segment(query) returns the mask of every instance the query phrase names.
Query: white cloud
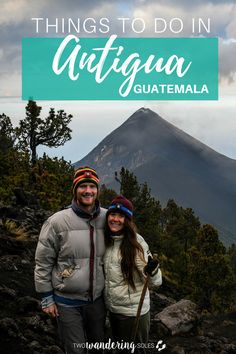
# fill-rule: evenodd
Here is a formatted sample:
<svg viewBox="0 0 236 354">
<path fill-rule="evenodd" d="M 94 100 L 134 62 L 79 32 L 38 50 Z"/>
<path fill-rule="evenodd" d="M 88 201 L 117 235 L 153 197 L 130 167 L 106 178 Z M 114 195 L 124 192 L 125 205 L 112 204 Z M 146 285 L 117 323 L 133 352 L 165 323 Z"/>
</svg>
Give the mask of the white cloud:
<svg viewBox="0 0 236 354">
<path fill-rule="evenodd" d="M 133 17 L 140 17 L 145 19 L 146 23 L 152 24 L 155 17 L 163 18 L 168 22 L 168 27 L 164 34 L 159 34 L 159 36 L 173 36 L 173 31 L 169 30 L 170 24 L 170 19 L 177 18 L 181 19 L 184 25 L 182 33 L 177 34 L 177 36 L 185 36 L 198 35 L 197 31 L 193 33 L 192 20 L 193 17 L 197 23 L 197 19 L 202 19 L 206 24 L 209 17 L 211 25 L 211 30 L 209 35 L 203 30 L 201 34 L 208 36 L 232 37 L 236 30 L 236 5 L 231 3 L 224 3 L 216 4 L 203 2 L 194 7 L 188 6 L 174 6 L 169 2 L 153 2 L 149 3 L 144 3 L 134 8 Z M 154 35 L 152 27 L 148 34 Z M 177 31 L 177 28 L 173 29 Z"/>
<path fill-rule="evenodd" d="M 19 96 L 19 95 L 21 92 L 21 72 L 17 71 L 18 70 L 13 70 L 13 71 L 9 73 L 7 72 L 1 74 L 0 96 L 1 97 L 10 97 Z"/>
<path fill-rule="evenodd" d="M 231 84 L 235 81 L 236 67 L 236 59 L 235 61 L 236 55 L 236 40 L 231 39 L 229 40 L 224 40 L 220 39 L 219 42 L 219 65 L 220 69 L 221 79 L 225 80 L 226 83 Z"/>
<path fill-rule="evenodd" d="M 225 31 L 228 38 L 232 38 L 236 39 L 236 5 L 234 5 L 232 9 L 231 16 L 226 27 Z"/>
<path fill-rule="evenodd" d="M 13 28 L 16 23 L 20 23 L 25 21 L 23 20 L 28 20 L 33 12 L 39 13 L 43 7 L 45 2 L 44 0 L 40 1 L 41 2 L 36 1 L 20 0 L 1 0 L 0 24 L 1 25 L 6 25 L 13 26 Z"/>
</svg>

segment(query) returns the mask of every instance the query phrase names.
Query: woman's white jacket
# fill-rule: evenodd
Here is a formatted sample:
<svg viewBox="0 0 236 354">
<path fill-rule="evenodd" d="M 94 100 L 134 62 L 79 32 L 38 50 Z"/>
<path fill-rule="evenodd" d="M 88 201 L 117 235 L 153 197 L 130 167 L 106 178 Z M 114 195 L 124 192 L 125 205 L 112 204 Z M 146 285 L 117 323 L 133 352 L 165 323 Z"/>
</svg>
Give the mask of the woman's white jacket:
<svg viewBox="0 0 236 354">
<path fill-rule="evenodd" d="M 148 261 L 148 257 L 151 253 L 147 244 L 144 240 L 143 237 L 137 234 L 137 239 L 143 249 L 144 253 L 145 261 L 138 254 L 136 257 L 136 264 L 138 268 L 142 273 L 142 279 L 135 271 L 134 280 L 136 288 L 135 290 L 124 281 L 121 269 L 121 260 L 120 247 L 123 236 L 113 236 L 114 241 L 113 245 L 107 248 L 104 257 L 105 283 L 105 288 L 104 292 L 106 305 L 109 311 L 129 316 L 136 316 L 141 294 L 146 277 L 143 272 L 143 269 Z M 149 290 L 147 290 L 142 308 L 141 315 L 146 314 L 150 308 L 150 299 Z M 152 277 L 149 278 L 152 285 L 161 285 L 162 281 L 162 276 L 160 268 L 157 273 Z"/>
</svg>

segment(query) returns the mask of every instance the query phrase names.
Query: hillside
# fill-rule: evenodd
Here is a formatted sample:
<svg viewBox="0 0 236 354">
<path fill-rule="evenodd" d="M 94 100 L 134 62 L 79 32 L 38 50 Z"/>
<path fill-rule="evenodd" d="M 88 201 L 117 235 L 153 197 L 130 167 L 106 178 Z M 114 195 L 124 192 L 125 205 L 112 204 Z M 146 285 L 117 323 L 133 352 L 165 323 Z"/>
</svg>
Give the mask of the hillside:
<svg viewBox="0 0 236 354">
<path fill-rule="evenodd" d="M 20 226 L 27 230 L 27 236 L 20 239 L 11 234 L 0 222 L 0 325 L 1 332 L 0 341 L 1 354 L 10 354 L 14 353 L 21 354 L 63 354 L 58 336 L 56 320 L 51 318 L 41 311 L 40 296 L 35 291 L 33 278 L 35 249 L 40 229 L 43 222 L 51 213 L 42 209 L 16 206 L 0 207 L 0 219 L 6 219 L 16 222 Z M 152 346 L 162 340 L 166 345 L 166 349 L 160 352 L 164 354 L 175 353 L 194 354 L 198 353 L 209 354 L 223 353 L 230 354 L 236 353 L 236 316 L 235 311 L 227 314 L 201 315 L 195 304 L 183 299 L 177 300 L 169 296 L 169 292 L 176 296 L 175 288 L 171 290 L 168 283 L 164 277 L 162 288 L 151 289 L 151 326 L 149 342 L 150 348 L 147 353 L 156 353 Z M 107 343 L 110 333 L 107 320 L 106 337 Z M 186 308 L 187 303 L 191 305 L 190 309 Z"/>
</svg>

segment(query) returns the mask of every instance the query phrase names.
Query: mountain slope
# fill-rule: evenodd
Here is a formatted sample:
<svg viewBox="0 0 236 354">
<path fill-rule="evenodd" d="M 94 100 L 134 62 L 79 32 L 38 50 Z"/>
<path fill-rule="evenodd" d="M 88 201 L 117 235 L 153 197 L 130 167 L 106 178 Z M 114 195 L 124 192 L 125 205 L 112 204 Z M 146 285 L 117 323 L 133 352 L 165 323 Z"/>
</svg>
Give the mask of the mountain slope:
<svg viewBox="0 0 236 354">
<path fill-rule="evenodd" d="M 234 209 L 236 204 L 236 161 L 218 153 L 204 144 L 167 122 L 154 112 L 148 109 L 141 108 L 119 127 L 110 134 L 94 149 L 84 158 L 76 163 L 75 166 L 87 164 L 97 169 L 103 183 L 114 186 L 114 171 L 118 171 L 123 166 L 134 172 L 140 182 L 147 181 L 154 195 L 164 204 L 169 198 L 174 198 L 181 206 L 193 208 L 202 221 L 213 224 L 219 231 L 226 245 L 236 241 L 236 221 Z"/>
</svg>

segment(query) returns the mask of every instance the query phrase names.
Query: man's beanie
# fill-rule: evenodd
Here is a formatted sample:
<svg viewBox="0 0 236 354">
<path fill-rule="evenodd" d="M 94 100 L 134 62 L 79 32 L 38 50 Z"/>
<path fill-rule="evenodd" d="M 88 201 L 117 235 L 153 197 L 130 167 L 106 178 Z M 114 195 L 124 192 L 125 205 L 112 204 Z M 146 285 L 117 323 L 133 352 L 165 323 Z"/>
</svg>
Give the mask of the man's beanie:
<svg viewBox="0 0 236 354">
<path fill-rule="evenodd" d="M 121 195 L 119 196 L 118 196 L 113 200 L 108 208 L 107 215 L 108 215 L 113 212 L 117 212 L 123 214 L 130 219 L 132 219 L 133 213 L 133 206 L 132 202 L 127 199 Z"/>
<path fill-rule="evenodd" d="M 75 172 L 73 183 L 73 192 L 75 195 L 75 192 L 78 186 L 83 183 L 94 183 L 98 189 L 99 180 L 98 176 L 95 170 L 90 167 L 86 166 L 84 167 L 79 167 Z"/>
</svg>

